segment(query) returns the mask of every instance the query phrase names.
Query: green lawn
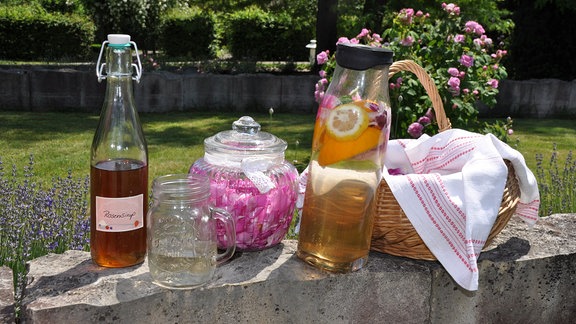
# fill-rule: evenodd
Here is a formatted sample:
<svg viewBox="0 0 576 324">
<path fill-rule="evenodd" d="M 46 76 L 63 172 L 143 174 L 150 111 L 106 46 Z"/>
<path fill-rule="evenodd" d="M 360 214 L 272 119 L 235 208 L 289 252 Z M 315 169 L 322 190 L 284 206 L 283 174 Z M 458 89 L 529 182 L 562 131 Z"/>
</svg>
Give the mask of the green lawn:
<svg viewBox="0 0 576 324">
<path fill-rule="evenodd" d="M 509 144 L 523 154 L 530 169 L 535 172 L 536 164 L 536 154 L 543 154 L 545 162 L 549 159 L 555 145 L 556 145 L 560 161 L 564 161 L 569 151 L 576 155 L 576 120 L 564 119 L 514 119 L 514 134 L 510 137 Z"/>
<path fill-rule="evenodd" d="M 89 175 L 90 151 L 92 138 L 97 125 L 99 116 L 85 113 L 41 113 L 19 112 L 0 112 L 0 155 L 6 172 L 16 163 L 20 172 L 32 153 L 34 157 L 34 170 L 38 180 L 48 184 L 55 177 L 65 177 L 70 169 L 74 177 Z M 141 114 L 141 120 L 148 143 L 150 182 L 155 177 L 166 174 L 187 172 L 191 164 L 204 155 L 203 139 L 219 132 L 231 129 L 233 121 L 237 120 L 243 114 L 221 113 L 216 114 L 200 113 L 172 113 L 168 114 Z M 309 155 L 314 121 L 314 115 L 275 114 L 271 119 L 269 115 L 250 114 L 262 125 L 262 130 L 272 133 L 288 142 L 286 157 L 289 161 L 305 159 Z"/>
<path fill-rule="evenodd" d="M 27 162 L 30 154 L 34 155 L 36 177 L 47 183 L 54 177 L 64 177 L 70 169 L 74 177 L 86 176 L 89 172 L 89 157 L 92 138 L 99 116 L 85 113 L 42 113 L 20 112 L 0 112 L 0 154 L 5 170 L 9 170 L 13 164 L 17 164 L 20 170 Z M 231 128 L 232 122 L 240 117 L 240 113 L 220 113 L 216 114 L 190 112 L 186 113 L 152 114 L 140 114 L 149 148 L 150 180 L 163 174 L 186 172 L 192 163 L 203 155 L 203 140 L 207 137 Z M 561 160 L 568 152 L 576 149 L 576 121 L 556 119 L 515 119 L 514 124 L 514 133 L 510 138 L 509 144 L 517 149 L 524 155 L 529 167 L 535 171 L 537 153 L 543 154 L 545 161 L 550 156 L 555 143 Z M 302 161 L 309 155 L 314 121 L 314 115 L 286 114 L 274 114 L 272 118 L 266 114 L 250 114 L 262 125 L 262 129 L 288 141 L 286 157 L 289 161 L 297 160 Z"/>
</svg>

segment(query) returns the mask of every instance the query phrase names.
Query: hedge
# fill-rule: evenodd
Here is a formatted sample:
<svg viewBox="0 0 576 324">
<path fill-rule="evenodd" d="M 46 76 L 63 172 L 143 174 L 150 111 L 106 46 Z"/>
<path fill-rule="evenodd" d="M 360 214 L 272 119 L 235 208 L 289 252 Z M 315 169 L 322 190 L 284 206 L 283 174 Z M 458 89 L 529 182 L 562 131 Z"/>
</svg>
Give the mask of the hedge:
<svg viewBox="0 0 576 324">
<path fill-rule="evenodd" d="M 307 61 L 309 53 L 305 47 L 309 40 L 314 38 L 314 28 L 311 21 L 298 20 L 298 17 L 292 17 L 286 13 L 269 13 L 257 7 L 250 7 L 243 10 L 232 13 L 225 23 L 227 32 L 225 43 L 228 44 L 229 50 L 235 59 Z"/>
<path fill-rule="evenodd" d="M 162 20 L 162 25 L 160 29 L 160 48 L 163 49 L 168 56 L 177 57 L 183 57 L 199 59 L 203 59 L 211 57 L 211 50 L 215 37 L 215 18 L 213 14 L 201 11 L 198 9 L 189 8 L 185 9 L 172 10 L 165 15 Z"/>
<path fill-rule="evenodd" d="M 48 13 L 41 8 L 28 6 L 0 6 L 0 59 L 19 60 L 33 60 L 48 59 L 52 60 L 73 59 L 88 59 L 91 52 L 90 46 L 94 38 L 95 26 L 87 17 L 71 14 Z"/>
</svg>

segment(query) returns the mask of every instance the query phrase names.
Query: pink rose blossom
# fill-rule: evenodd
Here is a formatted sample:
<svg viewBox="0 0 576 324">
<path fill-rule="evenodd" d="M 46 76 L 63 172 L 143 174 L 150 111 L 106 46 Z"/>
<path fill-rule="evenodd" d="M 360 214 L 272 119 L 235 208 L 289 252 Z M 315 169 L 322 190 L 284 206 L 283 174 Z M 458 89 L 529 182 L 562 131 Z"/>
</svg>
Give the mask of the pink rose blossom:
<svg viewBox="0 0 576 324">
<path fill-rule="evenodd" d="M 326 78 L 327 76 L 327 72 L 325 70 L 321 70 L 319 73 L 319 76 L 322 78 Z"/>
<path fill-rule="evenodd" d="M 417 122 L 415 122 L 408 126 L 407 132 L 414 138 L 419 138 L 423 133 L 423 125 Z"/>
<path fill-rule="evenodd" d="M 340 37 L 337 41 L 336 45 L 337 44 L 345 44 L 350 43 L 350 40 L 346 37 Z"/>
<path fill-rule="evenodd" d="M 489 80 L 486 84 L 490 86 L 495 89 L 499 88 L 498 87 L 498 83 L 499 84 L 498 80 L 494 79 L 490 79 L 492 80 Z"/>
<path fill-rule="evenodd" d="M 512 135 L 514 133 L 513 129 L 508 129 L 507 132 L 508 135 Z"/>
<path fill-rule="evenodd" d="M 507 51 L 505 50 L 497 50 L 495 54 L 491 54 L 491 57 L 494 58 L 501 58 L 507 54 Z"/>
<path fill-rule="evenodd" d="M 401 9 L 398 16 L 400 20 L 402 23 L 407 25 L 411 24 L 413 19 L 414 13 L 414 9 L 410 8 L 403 8 L 405 9 Z"/>
<path fill-rule="evenodd" d="M 465 29 L 464 29 L 466 33 L 474 33 L 478 35 L 481 35 L 485 33 L 483 26 L 478 23 L 474 21 L 467 21 L 465 25 Z"/>
<path fill-rule="evenodd" d="M 446 4 L 447 3 L 442 3 L 442 7 L 444 10 L 445 11 L 451 15 L 456 15 L 456 16 L 460 14 L 460 7 L 459 7 L 452 3 Z"/>
<path fill-rule="evenodd" d="M 319 53 L 316 57 L 316 58 L 318 65 L 322 65 L 329 61 L 329 51 L 327 50 Z"/>
<path fill-rule="evenodd" d="M 459 95 L 460 91 L 460 79 L 456 77 L 451 77 L 448 82 L 449 90 L 454 96 L 455 96 Z"/>
<path fill-rule="evenodd" d="M 453 88 L 455 88 L 459 87 L 460 83 L 460 79 L 456 77 L 451 77 L 448 82 L 448 85 Z"/>
<path fill-rule="evenodd" d="M 363 28 L 360 33 L 355 37 L 358 38 L 362 38 L 368 36 L 370 32 L 368 29 L 364 28 Z"/>
<path fill-rule="evenodd" d="M 423 116 L 418 119 L 418 123 L 423 124 L 421 125 L 426 126 L 430 124 L 431 122 L 431 121 L 428 116 Z"/>
<path fill-rule="evenodd" d="M 449 72 L 447 73 L 454 77 L 458 77 L 460 72 L 459 73 L 458 69 L 452 67 L 450 68 L 449 68 L 447 72 Z"/>
<path fill-rule="evenodd" d="M 459 34 L 458 34 L 454 36 L 454 42 L 459 43 L 463 43 L 465 39 L 465 35 Z"/>
<path fill-rule="evenodd" d="M 435 121 L 435 114 L 432 108 L 429 108 L 425 114 L 424 116 L 428 117 L 430 121 Z"/>
<path fill-rule="evenodd" d="M 314 93 L 315 101 L 318 102 L 322 102 L 324 96 L 324 92 L 322 91 L 316 90 Z"/>
<path fill-rule="evenodd" d="M 481 39 L 477 38 L 476 37 L 473 41 L 474 45 L 478 48 L 481 48 L 483 45 L 483 43 Z"/>
<path fill-rule="evenodd" d="M 464 54 L 463 54 L 459 60 L 459 61 L 463 66 L 468 67 L 469 67 L 473 66 L 474 62 L 474 58 L 471 56 Z"/>
<path fill-rule="evenodd" d="M 401 40 L 400 43 L 402 46 L 406 46 L 407 47 L 412 46 L 414 42 L 414 38 L 411 36 L 407 36 L 407 37 Z"/>
</svg>

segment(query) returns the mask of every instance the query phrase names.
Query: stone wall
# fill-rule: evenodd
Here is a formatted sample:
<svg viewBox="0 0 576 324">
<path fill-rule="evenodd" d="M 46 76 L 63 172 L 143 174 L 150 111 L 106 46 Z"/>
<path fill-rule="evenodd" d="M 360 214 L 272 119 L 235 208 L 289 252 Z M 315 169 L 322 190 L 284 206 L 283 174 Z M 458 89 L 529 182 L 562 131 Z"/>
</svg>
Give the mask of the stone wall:
<svg viewBox="0 0 576 324">
<path fill-rule="evenodd" d="M 214 111 L 267 112 L 272 106 L 277 112 L 312 113 L 316 108 L 313 93 L 318 76 L 307 74 L 296 75 L 244 74 L 233 75 L 161 72 L 145 73 L 140 84 L 134 86 L 137 107 L 142 112 L 199 111 Z M 50 69 L 39 67 L 20 68 L 2 67 L 0 71 L 0 110 L 43 111 L 64 111 L 97 112 L 101 107 L 105 89 L 105 82 L 98 83 L 94 71 L 86 67 L 79 69 Z M 500 84 L 497 106 L 493 110 L 481 109 L 481 117 L 524 117 L 541 118 L 548 117 L 565 118 L 576 118 L 576 80 L 571 82 L 556 80 L 537 80 L 519 81 L 503 80 Z"/>
<path fill-rule="evenodd" d="M 242 74 L 232 75 L 187 73 L 154 72 L 145 74 L 140 83 L 133 84 L 137 108 L 142 112 L 203 111 L 215 111 L 266 112 L 272 107 L 278 112 L 311 113 L 315 108 L 313 93 L 317 77 L 309 75 Z M 53 69 L 31 68 L 29 69 L 0 69 L 0 110 L 43 111 L 63 111 L 96 112 L 100 110 L 104 99 L 105 81 L 98 83 L 94 72 L 74 69 Z"/>
<path fill-rule="evenodd" d="M 538 80 L 529 80 L 521 81 L 505 80 L 500 83 L 499 92 L 497 99 L 497 105 L 491 110 L 481 110 L 481 115 L 489 117 L 521 117 L 544 118 L 550 117 L 561 118 L 565 117 L 572 118 L 576 118 L 576 80 L 571 82 L 553 79 L 542 79 Z"/>
<path fill-rule="evenodd" d="M 87 252 L 69 251 L 61 255 L 53 254 L 30 261 L 29 283 L 22 309 L 22 322 L 27 323 L 330 323 L 570 323 L 576 315 L 576 240 L 576 214 L 551 216 L 541 219 L 532 229 L 514 217 L 492 244 L 481 255 L 479 261 L 479 290 L 472 292 L 459 288 L 438 262 L 421 261 L 372 252 L 366 268 L 350 274 L 331 274 L 317 270 L 295 257 L 296 241 L 286 240 L 274 248 L 258 252 L 244 252 L 218 268 L 213 281 L 201 288 L 190 290 L 168 290 L 152 284 L 147 264 L 123 269 L 107 269 L 94 266 Z M 0 300 L 0 315 L 11 303 Z"/>
</svg>

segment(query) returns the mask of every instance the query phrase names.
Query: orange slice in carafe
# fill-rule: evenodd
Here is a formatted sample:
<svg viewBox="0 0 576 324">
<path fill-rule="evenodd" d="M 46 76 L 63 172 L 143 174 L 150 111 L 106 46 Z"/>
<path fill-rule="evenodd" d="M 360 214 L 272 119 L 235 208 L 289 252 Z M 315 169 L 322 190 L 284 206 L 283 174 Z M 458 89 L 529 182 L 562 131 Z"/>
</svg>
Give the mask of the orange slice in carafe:
<svg viewBox="0 0 576 324">
<path fill-rule="evenodd" d="M 324 136 L 324 141 L 321 146 L 318 155 L 318 162 L 321 166 L 325 166 L 349 159 L 355 156 L 368 151 L 378 146 L 381 133 L 380 129 L 373 127 L 368 127 L 360 134 L 358 138 L 351 140 L 340 141 L 331 136 Z"/>
</svg>

